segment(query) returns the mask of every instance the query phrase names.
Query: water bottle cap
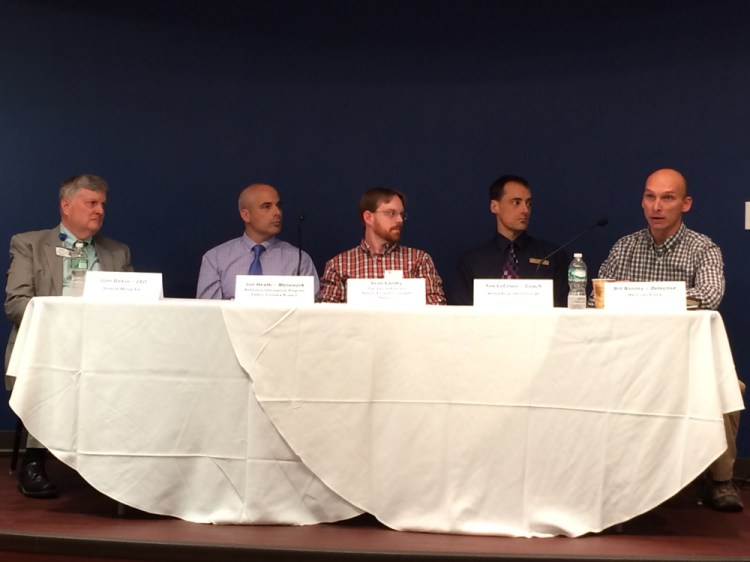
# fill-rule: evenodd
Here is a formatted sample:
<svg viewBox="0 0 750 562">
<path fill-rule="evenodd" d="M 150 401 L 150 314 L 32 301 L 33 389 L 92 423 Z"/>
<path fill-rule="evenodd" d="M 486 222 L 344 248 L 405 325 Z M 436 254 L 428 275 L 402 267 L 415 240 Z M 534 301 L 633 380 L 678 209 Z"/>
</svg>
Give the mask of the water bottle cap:
<svg viewBox="0 0 750 562">
<path fill-rule="evenodd" d="M 574 258 L 582 258 L 582 253 L 575 253 L 573 254 Z"/>
</svg>

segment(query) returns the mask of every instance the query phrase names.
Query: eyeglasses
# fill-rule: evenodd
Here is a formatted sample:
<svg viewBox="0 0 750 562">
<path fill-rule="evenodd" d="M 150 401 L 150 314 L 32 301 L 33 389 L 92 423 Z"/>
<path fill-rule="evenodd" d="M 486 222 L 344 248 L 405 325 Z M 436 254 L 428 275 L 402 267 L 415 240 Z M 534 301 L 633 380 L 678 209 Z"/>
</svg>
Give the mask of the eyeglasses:
<svg viewBox="0 0 750 562">
<path fill-rule="evenodd" d="M 375 213 L 381 213 L 385 215 L 392 220 L 397 216 L 400 215 L 403 221 L 406 221 L 408 216 L 406 211 L 399 212 L 392 209 L 388 209 L 386 210 L 382 210 L 372 211 Z"/>
</svg>

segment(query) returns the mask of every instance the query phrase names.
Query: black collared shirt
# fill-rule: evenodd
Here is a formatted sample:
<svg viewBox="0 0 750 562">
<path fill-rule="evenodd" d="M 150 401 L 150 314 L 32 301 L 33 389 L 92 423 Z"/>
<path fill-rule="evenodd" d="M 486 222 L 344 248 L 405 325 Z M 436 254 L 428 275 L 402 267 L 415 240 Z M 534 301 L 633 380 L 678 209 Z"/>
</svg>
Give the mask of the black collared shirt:
<svg viewBox="0 0 750 562">
<path fill-rule="evenodd" d="M 498 233 L 493 238 L 469 250 L 458 260 L 449 297 L 449 304 L 460 305 L 473 305 L 473 279 L 502 279 L 506 251 L 511 241 Z M 540 263 L 542 259 L 556 250 L 560 246 L 533 238 L 524 232 L 513 241 L 516 246 L 515 250 L 518 260 L 520 279 L 553 279 L 554 306 L 566 307 L 568 288 L 567 279 L 568 257 L 563 250 L 547 260 L 548 263 Z"/>
</svg>

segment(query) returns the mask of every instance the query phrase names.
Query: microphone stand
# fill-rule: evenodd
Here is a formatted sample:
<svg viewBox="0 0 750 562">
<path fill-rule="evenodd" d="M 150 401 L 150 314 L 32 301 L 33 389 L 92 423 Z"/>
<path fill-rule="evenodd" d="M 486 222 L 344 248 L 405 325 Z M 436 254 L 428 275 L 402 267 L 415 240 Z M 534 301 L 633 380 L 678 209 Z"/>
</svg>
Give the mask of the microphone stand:
<svg viewBox="0 0 750 562">
<path fill-rule="evenodd" d="M 573 243 L 596 228 L 605 226 L 609 223 L 607 218 L 602 218 L 595 223 L 560 246 L 552 252 L 540 260 L 536 267 L 535 274 L 537 274 L 541 265 L 544 262 L 566 248 Z"/>
<path fill-rule="evenodd" d="M 301 214 L 298 218 L 298 230 L 297 234 L 298 240 L 297 239 L 298 255 L 298 263 L 296 275 L 300 276 L 301 269 L 302 251 L 302 223 L 305 219 L 305 215 Z"/>
</svg>

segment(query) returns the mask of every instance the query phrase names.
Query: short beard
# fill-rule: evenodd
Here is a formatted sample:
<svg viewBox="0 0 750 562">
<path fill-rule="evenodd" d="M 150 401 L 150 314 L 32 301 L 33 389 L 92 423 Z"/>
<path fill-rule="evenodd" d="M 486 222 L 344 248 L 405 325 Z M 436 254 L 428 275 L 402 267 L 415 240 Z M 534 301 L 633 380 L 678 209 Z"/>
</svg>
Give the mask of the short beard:
<svg viewBox="0 0 750 562">
<path fill-rule="evenodd" d="M 401 229 L 394 228 L 387 231 L 387 233 L 386 240 L 390 243 L 395 243 L 400 241 L 401 233 Z"/>
</svg>

